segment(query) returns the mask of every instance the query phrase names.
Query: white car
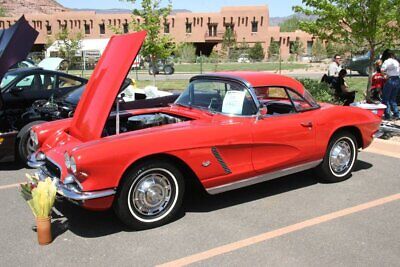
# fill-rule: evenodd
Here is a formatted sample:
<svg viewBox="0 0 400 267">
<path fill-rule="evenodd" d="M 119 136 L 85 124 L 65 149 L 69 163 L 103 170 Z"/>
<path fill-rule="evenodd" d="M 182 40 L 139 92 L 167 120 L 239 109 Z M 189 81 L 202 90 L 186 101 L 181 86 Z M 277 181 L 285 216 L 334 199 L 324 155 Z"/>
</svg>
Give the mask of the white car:
<svg viewBox="0 0 400 267">
<path fill-rule="evenodd" d="M 238 59 L 238 63 L 250 63 L 250 60 L 248 54 L 241 54 Z"/>
</svg>

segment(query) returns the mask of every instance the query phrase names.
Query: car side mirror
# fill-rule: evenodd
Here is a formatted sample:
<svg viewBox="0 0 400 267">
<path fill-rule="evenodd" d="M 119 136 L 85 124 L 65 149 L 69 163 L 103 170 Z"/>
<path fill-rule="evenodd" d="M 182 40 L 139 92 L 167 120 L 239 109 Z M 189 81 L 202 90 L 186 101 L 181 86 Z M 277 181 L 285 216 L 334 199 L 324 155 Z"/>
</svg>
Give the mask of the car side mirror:
<svg viewBox="0 0 400 267">
<path fill-rule="evenodd" d="M 22 87 L 12 87 L 10 90 L 10 92 L 16 94 L 21 92 L 25 89 Z"/>
</svg>

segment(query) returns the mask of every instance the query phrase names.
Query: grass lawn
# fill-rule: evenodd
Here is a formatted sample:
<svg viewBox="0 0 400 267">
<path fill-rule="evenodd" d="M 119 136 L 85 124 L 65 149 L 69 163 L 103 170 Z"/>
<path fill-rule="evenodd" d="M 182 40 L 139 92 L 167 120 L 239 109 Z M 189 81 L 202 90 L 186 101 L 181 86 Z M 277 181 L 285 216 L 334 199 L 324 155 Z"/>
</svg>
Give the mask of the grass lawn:
<svg viewBox="0 0 400 267">
<path fill-rule="evenodd" d="M 169 80 L 167 81 L 157 81 L 156 83 L 156 87 L 161 90 L 172 91 L 180 91 L 184 90 L 187 86 L 188 84 L 188 80 Z M 148 81 L 141 80 L 137 81 L 137 87 L 140 88 L 144 88 L 144 87 L 149 85 L 153 85 L 153 81 Z"/>
<path fill-rule="evenodd" d="M 350 89 L 350 90 L 354 90 L 357 92 L 356 95 L 356 101 L 360 101 L 365 100 L 365 94 L 368 82 L 368 77 L 347 77 L 346 80 Z"/>
<path fill-rule="evenodd" d="M 279 70 L 279 63 L 273 62 L 258 62 L 254 63 L 217 63 L 219 64 L 211 63 L 204 63 L 202 67 L 203 72 L 226 71 L 270 71 Z M 201 64 L 197 63 L 195 64 L 175 64 L 175 68 L 176 72 L 181 72 L 200 73 Z M 295 63 L 281 63 L 281 69 L 285 70 L 304 69 L 309 67 L 309 64 Z"/>
</svg>

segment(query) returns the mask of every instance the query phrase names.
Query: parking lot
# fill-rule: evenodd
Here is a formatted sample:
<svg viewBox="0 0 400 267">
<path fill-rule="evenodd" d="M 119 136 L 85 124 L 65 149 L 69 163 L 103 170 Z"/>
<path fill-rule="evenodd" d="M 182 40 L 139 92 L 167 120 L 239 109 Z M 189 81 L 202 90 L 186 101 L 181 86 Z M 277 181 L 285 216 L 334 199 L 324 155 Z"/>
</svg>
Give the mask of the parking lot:
<svg viewBox="0 0 400 267">
<path fill-rule="evenodd" d="M 187 194 L 185 208 L 177 220 L 160 228 L 137 232 L 126 229 L 111 212 L 96 213 L 83 210 L 69 203 L 57 203 L 53 218 L 54 243 L 43 247 L 37 244 L 36 233 L 31 230 L 34 220 L 29 208 L 19 195 L 17 183 L 24 181 L 24 174 L 34 172 L 14 165 L 0 164 L 0 241 L 0 255 L 2 266 L 30 265 L 35 266 L 83 265 L 92 266 L 145 266 L 164 265 L 177 266 L 189 264 L 200 266 L 301 266 L 308 265 L 345 266 L 396 266 L 400 261 L 400 174 L 399 158 L 386 156 L 378 153 L 361 152 L 352 178 L 344 182 L 335 184 L 322 184 L 317 181 L 313 172 L 308 171 L 234 191 L 214 196 L 197 193 Z"/>
</svg>

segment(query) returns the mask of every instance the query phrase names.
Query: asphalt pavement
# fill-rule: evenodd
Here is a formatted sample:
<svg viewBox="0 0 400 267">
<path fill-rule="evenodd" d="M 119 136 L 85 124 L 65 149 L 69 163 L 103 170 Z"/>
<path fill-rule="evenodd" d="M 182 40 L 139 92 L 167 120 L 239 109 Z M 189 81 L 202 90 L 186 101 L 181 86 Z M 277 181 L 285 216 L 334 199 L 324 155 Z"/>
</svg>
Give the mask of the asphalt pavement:
<svg viewBox="0 0 400 267">
<path fill-rule="evenodd" d="M 346 181 L 334 184 L 319 183 L 311 170 L 235 191 L 213 196 L 195 193 L 186 196 L 184 209 L 177 220 L 160 228 L 143 231 L 130 231 L 121 224 L 112 212 L 90 212 L 68 203 L 57 203 L 53 221 L 55 240 L 49 246 L 38 246 L 35 233 L 31 229 L 34 219 L 29 208 L 20 196 L 15 184 L 25 180 L 25 174 L 33 171 L 9 164 L 0 164 L 0 261 L 2 266 L 73 266 L 77 265 L 94 266 L 152 266 L 165 264 L 175 266 L 189 263 L 197 266 L 398 266 L 400 261 L 400 167 L 398 158 L 373 153 L 361 152 L 352 177 Z"/>
</svg>

